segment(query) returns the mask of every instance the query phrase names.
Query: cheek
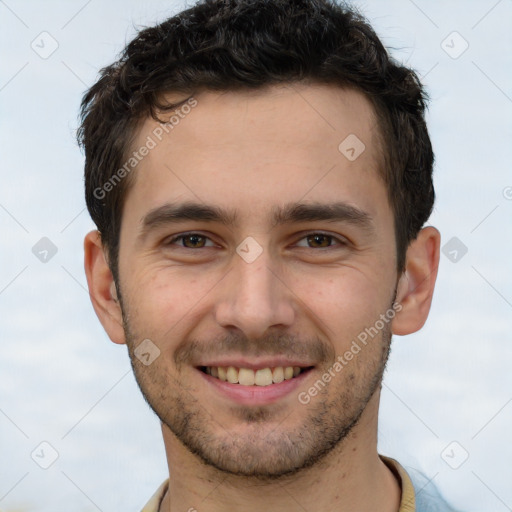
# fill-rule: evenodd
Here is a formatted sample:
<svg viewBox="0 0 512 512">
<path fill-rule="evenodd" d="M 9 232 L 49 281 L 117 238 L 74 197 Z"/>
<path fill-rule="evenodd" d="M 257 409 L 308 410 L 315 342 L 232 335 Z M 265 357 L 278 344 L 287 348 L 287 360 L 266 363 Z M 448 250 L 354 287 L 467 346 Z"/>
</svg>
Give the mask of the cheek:
<svg viewBox="0 0 512 512">
<path fill-rule="evenodd" d="M 175 334 L 181 329 L 195 320 L 201 309 L 201 302 L 212 290 L 219 279 L 214 276 L 204 275 L 198 278 L 197 271 L 191 270 L 185 272 L 181 269 L 163 269 L 146 268 L 143 272 L 133 273 L 129 279 L 130 313 L 131 321 L 139 328 L 146 328 L 152 331 L 153 335 L 161 339 L 174 338 L 167 335 L 171 332 Z"/>
<path fill-rule="evenodd" d="M 304 312 L 312 311 L 314 315 L 313 321 L 323 330 L 330 339 L 340 339 L 340 343 L 347 343 L 368 326 L 373 325 L 381 313 L 389 306 L 387 293 L 383 293 L 383 284 L 378 285 L 372 277 L 364 274 L 358 270 L 346 268 L 334 275 L 322 279 L 318 276 L 313 277 L 309 274 L 298 276 L 294 290 L 306 306 Z"/>
</svg>

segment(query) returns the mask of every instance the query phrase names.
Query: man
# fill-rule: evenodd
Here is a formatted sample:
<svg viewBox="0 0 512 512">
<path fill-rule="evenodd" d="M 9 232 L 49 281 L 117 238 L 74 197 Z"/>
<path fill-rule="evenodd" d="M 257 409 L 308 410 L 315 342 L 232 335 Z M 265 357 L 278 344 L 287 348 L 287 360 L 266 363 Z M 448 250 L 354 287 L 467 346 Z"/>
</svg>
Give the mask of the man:
<svg viewBox="0 0 512 512">
<path fill-rule="evenodd" d="M 134 373 L 143 395 L 161 421 L 170 475 L 143 511 L 258 511 L 389 512 L 451 510 L 423 481 L 412 479 L 398 462 L 377 454 L 377 423 L 381 383 L 393 333 L 403 335 L 418 331 L 427 319 L 437 274 L 440 237 L 435 227 L 424 227 L 435 201 L 432 180 L 433 153 L 424 119 L 425 95 L 415 73 L 393 62 L 368 23 L 349 9 L 324 0 L 206 0 L 155 27 L 143 30 L 127 47 L 119 61 L 102 70 L 101 78 L 84 96 L 79 137 L 86 154 L 85 174 L 87 207 L 98 228 L 85 238 L 85 266 L 93 307 L 112 341 L 128 347 Z"/>
</svg>

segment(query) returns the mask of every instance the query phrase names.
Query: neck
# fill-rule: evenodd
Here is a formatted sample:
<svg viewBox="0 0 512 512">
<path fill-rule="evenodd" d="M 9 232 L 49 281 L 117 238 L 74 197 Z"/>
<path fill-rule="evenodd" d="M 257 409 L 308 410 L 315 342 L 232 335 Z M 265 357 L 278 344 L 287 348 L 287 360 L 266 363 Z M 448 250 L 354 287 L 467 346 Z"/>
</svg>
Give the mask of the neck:
<svg viewBox="0 0 512 512">
<path fill-rule="evenodd" d="M 395 512 L 399 509 L 400 495 L 399 485 L 392 473 L 380 459 L 377 452 L 377 422 L 379 394 L 378 391 L 368 404 L 360 420 L 348 436 L 317 464 L 291 476 L 263 482 L 255 479 L 225 473 L 206 465 L 184 447 L 166 426 L 162 426 L 170 475 L 168 489 L 160 508 L 160 512 L 188 511 L 219 512 L 227 510 L 249 512 L 292 510 L 314 512 L 347 512 L 355 510 L 359 512 Z"/>
</svg>

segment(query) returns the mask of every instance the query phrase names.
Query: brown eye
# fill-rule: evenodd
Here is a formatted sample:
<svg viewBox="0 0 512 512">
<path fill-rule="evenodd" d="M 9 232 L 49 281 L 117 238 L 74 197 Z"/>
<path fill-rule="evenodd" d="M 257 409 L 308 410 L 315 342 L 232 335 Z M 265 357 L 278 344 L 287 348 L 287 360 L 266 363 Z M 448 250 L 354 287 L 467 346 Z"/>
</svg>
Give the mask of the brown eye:
<svg viewBox="0 0 512 512">
<path fill-rule="evenodd" d="M 214 245 L 209 238 L 200 234 L 196 233 L 187 234 L 179 235 L 171 239 L 166 245 L 172 246 L 175 245 L 182 248 L 195 249 L 199 248 L 210 247 Z"/>
<path fill-rule="evenodd" d="M 206 240 L 206 238 L 202 236 L 193 234 L 195 235 L 188 235 L 181 237 L 183 242 L 184 247 L 193 248 L 204 247 Z"/>
<path fill-rule="evenodd" d="M 313 234 L 306 237 L 308 243 L 310 247 L 317 248 L 322 248 L 331 246 L 331 244 L 333 237 L 325 234 L 317 233 L 319 234 Z"/>
<path fill-rule="evenodd" d="M 309 249 L 342 249 L 348 246 L 348 242 L 343 236 L 336 236 L 321 232 L 314 232 L 306 235 L 297 242 L 294 246 Z"/>
</svg>

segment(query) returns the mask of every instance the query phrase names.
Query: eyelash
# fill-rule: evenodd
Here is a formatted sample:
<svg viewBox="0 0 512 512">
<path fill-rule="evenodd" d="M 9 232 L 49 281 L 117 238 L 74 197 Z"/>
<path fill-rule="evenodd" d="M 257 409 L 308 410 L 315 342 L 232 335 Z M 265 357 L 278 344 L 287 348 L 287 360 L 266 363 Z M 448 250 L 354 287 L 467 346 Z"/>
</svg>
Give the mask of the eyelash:
<svg viewBox="0 0 512 512">
<path fill-rule="evenodd" d="M 319 235 L 324 236 L 328 238 L 332 241 L 337 241 L 339 246 L 343 247 L 348 245 L 348 243 L 345 239 L 337 237 L 328 233 L 318 231 L 314 231 L 306 234 L 301 238 L 300 237 L 299 242 L 312 236 Z M 188 237 L 196 236 L 212 241 L 209 237 L 197 232 L 191 232 L 178 235 L 165 242 L 165 245 L 168 246 L 172 245 L 176 242 L 184 239 Z M 317 248 L 313 247 L 301 247 L 312 249 L 330 249 L 337 246 L 335 245 L 328 245 L 330 246 Z M 196 249 L 204 249 L 212 246 L 193 248 L 182 246 L 179 248 L 191 250 Z"/>
</svg>

